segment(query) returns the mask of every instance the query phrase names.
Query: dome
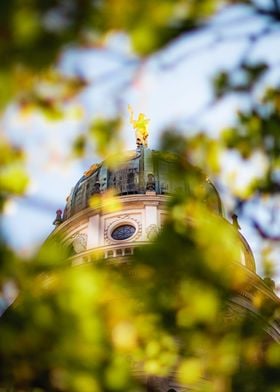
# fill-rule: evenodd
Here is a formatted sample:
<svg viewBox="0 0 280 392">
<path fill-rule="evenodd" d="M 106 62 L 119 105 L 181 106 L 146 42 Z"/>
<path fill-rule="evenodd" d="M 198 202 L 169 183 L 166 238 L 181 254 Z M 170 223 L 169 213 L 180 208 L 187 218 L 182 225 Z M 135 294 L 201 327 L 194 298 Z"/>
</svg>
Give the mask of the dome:
<svg viewBox="0 0 280 392">
<path fill-rule="evenodd" d="M 118 196 L 137 194 L 141 195 L 150 192 L 160 195 L 173 194 L 177 192 L 190 192 L 190 184 L 185 180 L 179 179 L 171 175 L 174 171 L 176 167 L 176 157 L 174 154 L 161 152 L 150 149 L 144 146 L 139 146 L 136 150 L 127 152 L 127 156 L 124 160 L 123 164 L 113 169 L 104 161 L 98 164 L 94 164 L 87 170 L 74 187 L 71 193 L 68 197 L 63 216 L 63 222 L 70 217 L 88 207 L 90 199 L 92 195 L 102 193 L 109 189 L 114 189 Z M 221 200 L 218 193 L 212 183 L 203 176 L 201 182 L 205 190 L 206 198 L 205 202 L 209 205 L 210 208 L 220 214 L 222 214 Z M 190 170 L 197 171 L 193 166 L 189 165 Z"/>
</svg>

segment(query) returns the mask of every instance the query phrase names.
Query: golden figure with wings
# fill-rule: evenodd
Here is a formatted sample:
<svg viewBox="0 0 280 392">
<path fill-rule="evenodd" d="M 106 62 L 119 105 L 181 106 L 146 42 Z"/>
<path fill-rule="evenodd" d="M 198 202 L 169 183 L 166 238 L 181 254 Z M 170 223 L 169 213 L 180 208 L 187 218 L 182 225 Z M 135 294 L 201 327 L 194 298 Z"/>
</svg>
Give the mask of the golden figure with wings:
<svg viewBox="0 0 280 392">
<path fill-rule="evenodd" d="M 145 147 L 149 146 L 148 145 L 148 138 L 149 134 L 148 129 L 148 124 L 150 120 L 142 113 L 139 114 L 137 119 L 135 121 L 133 111 L 131 106 L 129 104 L 128 108 L 130 115 L 130 122 L 135 130 L 136 138 L 136 142 L 137 146 L 141 146 L 142 145 Z"/>
</svg>

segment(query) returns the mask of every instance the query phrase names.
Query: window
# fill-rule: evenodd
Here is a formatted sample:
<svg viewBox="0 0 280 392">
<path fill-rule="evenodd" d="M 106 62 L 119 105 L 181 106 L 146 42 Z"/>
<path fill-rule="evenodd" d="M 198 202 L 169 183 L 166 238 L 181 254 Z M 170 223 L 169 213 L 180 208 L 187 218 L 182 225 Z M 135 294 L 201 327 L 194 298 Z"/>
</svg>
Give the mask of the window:
<svg viewBox="0 0 280 392">
<path fill-rule="evenodd" d="M 110 258 L 108 257 L 113 257 L 113 252 L 111 249 L 109 252 L 108 250 L 107 257 Z"/>
<path fill-rule="evenodd" d="M 115 228 L 111 234 L 112 238 L 115 240 L 125 240 L 131 237 L 132 237 L 136 230 L 137 229 L 133 226 L 129 224 L 124 224 L 126 225 L 117 226 L 119 227 Z"/>
</svg>

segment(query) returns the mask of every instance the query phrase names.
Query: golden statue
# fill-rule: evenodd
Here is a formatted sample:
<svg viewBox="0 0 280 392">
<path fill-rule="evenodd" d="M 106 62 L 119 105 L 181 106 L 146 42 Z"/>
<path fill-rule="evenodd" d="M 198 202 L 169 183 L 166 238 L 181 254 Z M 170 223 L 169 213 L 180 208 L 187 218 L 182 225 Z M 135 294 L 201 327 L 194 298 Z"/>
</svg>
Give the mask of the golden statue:
<svg viewBox="0 0 280 392">
<path fill-rule="evenodd" d="M 150 120 L 142 113 L 138 114 L 138 119 L 134 120 L 134 116 L 133 111 L 130 105 L 129 104 L 128 108 L 130 115 L 130 122 L 135 130 L 136 138 L 136 142 L 137 146 L 141 146 L 142 145 L 145 147 L 149 146 L 148 145 L 148 140 L 147 140 L 149 135 L 148 128 L 148 124 Z"/>
<path fill-rule="evenodd" d="M 89 176 L 95 172 L 101 165 L 102 164 L 98 164 L 94 163 L 96 164 L 92 164 L 88 170 L 84 172 L 84 176 L 88 177 Z"/>
</svg>

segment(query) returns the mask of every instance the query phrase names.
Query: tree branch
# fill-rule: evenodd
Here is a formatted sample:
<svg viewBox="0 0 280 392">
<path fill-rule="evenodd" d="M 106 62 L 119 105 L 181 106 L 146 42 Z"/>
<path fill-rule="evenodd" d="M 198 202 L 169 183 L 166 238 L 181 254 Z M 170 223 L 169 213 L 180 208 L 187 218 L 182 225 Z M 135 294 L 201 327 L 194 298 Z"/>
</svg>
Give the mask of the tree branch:
<svg viewBox="0 0 280 392">
<path fill-rule="evenodd" d="M 259 15 L 263 16 L 267 16 L 273 19 L 278 22 L 280 22 L 280 9 L 279 11 L 276 9 L 271 10 L 267 9 L 260 8 L 256 8 L 256 14 Z M 279 8 L 278 5 L 277 3 L 277 8 Z"/>
<path fill-rule="evenodd" d="M 272 0 L 274 8 L 276 12 L 276 13 L 280 14 L 280 7 L 278 1 L 279 0 Z"/>
<path fill-rule="evenodd" d="M 269 240 L 275 242 L 280 241 L 280 235 L 274 235 L 270 234 L 263 230 L 259 223 L 252 219 L 252 223 L 253 227 L 257 230 L 258 234 L 264 239 Z"/>
</svg>

